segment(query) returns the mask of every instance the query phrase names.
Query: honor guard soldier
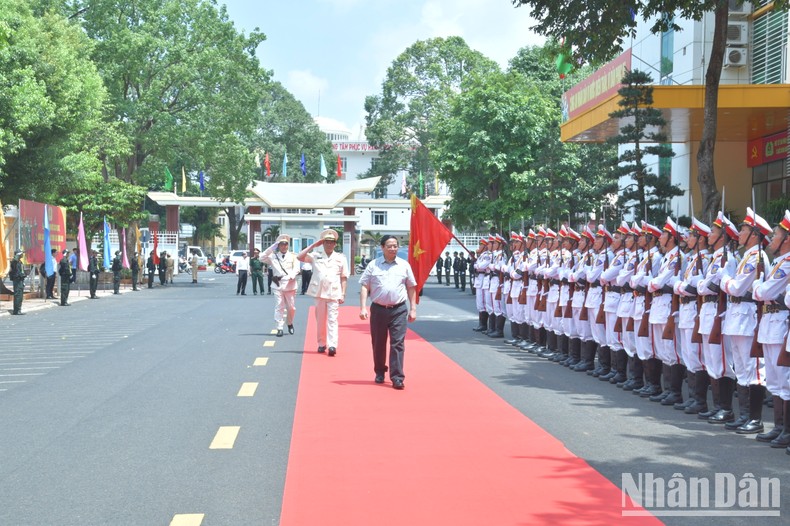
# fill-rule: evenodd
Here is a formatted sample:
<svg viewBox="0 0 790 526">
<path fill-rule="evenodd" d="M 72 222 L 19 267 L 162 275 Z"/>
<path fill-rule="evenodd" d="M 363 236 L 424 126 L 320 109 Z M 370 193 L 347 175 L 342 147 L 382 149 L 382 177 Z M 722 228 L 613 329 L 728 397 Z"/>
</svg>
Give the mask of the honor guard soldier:
<svg viewBox="0 0 790 526">
<path fill-rule="evenodd" d="M 638 245 L 642 253 L 642 258 L 635 271 L 630 281 L 630 286 L 634 290 L 635 300 L 633 316 L 637 354 L 643 363 L 645 378 L 645 385 L 640 389 L 634 389 L 633 393 L 646 398 L 657 395 L 661 393 L 661 381 L 662 371 L 661 360 L 657 357 L 652 344 L 652 332 L 649 320 L 650 304 L 652 300 L 652 293 L 647 290 L 647 285 L 656 275 L 660 266 L 662 257 L 657 247 L 657 242 L 662 233 L 655 225 L 642 221 L 642 232 Z"/>
<path fill-rule="evenodd" d="M 738 259 L 735 249 L 739 234 L 734 224 L 719 211 L 717 218 L 713 223 L 708 240 L 709 247 L 712 251 L 710 264 L 697 286 L 698 294 L 702 295 L 702 305 L 700 309 L 700 322 L 699 331 L 702 337 L 703 359 L 710 381 L 714 405 L 709 411 L 701 411 L 697 416 L 715 424 L 722 424 L 733 421 L 732 400 L 736 382 L 733 368 L 732 348 L 728 345 L 722 345 L 722 324 L 727 311 L 727 296 L 720 286 L 722 278 L 726 275 L 734 275 L 737 269 Z"/>
<path fill-rule="evenodd" d="M 146 266 L 148 275 L 147 274 L 148 282 L 148 289 L 153 288 L 154 277 L 157 270 L 157 266 L 154 258 L 155 254 L 154 251 L 151 251 L 147 260 Z"/>
<path fill-rule="evenodd" d="M 661 361 L 665 379 L 669 378 L 669 383 L 660 394 L 650 397 L 651 401 L 659 402 L 663 405 L 672 405 L 683 402 L 682 391 L 684 368 L 675 346 L 677 338 L 674 319 L 670 321 L 670 317 L 675 317 L 673 296 L 674 286 L 683 274 L 685 260 L 680 250 L 680 233 L 677 224 L 668 216 L 659 241 L 659 248 L 664 254 L 656 276 L 648 282 L 647 289 L 653 296 L 649 317 L 653 336 L 654 351 Z"/>
<path fill-rule="evenodd" d="M 98 254 L 97 250 L 92 250 L 88 262 L 89 284 L 90 299 L 99 299 L 96 294 L 100 269 L 97 256 Z"/>
<path fill-rule="evenodd" d="M 598 355 L 598 367 L 587 373 L 595 378 L 609 373 L 611 364 L 611 356 L 607 343 L 605 314 L 599 317 L 599 312 L 604 299 L 601 275 L 609 266 L 614 257 L 609 247 L 613 240 L 612 234 L 606 229 L 605 225 L 599 224 L 593 245 L 594 257 L 594 265 L 587 270 L 587 280 L 590 285 L 584 305 L 588 312 L 588 319 Z"/>
<path fill-rule="evenodd" d="M 757 329 L 757 306 L 751 292 L 753 284 L 759 273 L 763 272 L 767 257 L 762 249 L 765 239 L 772 231 L 766 221 L 755 213 L 751 208 L 747 208 L 747 214 L 739 232 L 739 244 L 745 251 L 734 275 L 725 273 L 721 281 L 721 288 L 728 296 L 729 304 L 722 328 L 725 342 L 732 349 L 733 365 L 738 383 L 739 411 L 739 418 L 733 422 L 725 424 L 725 428 L 741 434 L 759 433 L 763 431 L 762 410 L 765 393 L 765 367 L 763 358 L 751 356 L 752 346 Z"/>
<path fill-rule="evenodd" d="M 538 312 L 535 310 L 538 292 L 538 283 L 536 270 L 540 262 L 540 253 L 545 237 L 545 230 L 540 228 L 534 233 L 532 245 L 527 260 L 526 269 L 528 277 L 527 290 L 525 296 L 525 318 L 529 335 L 525 343 L 520 346 L 521 349 L 533 352 L 539 347 L 539 337 Z"/>
<path fill-rule="evenodd" d="M 489 238 L 480 238 L 478 245 L 477 256 L 473 265 L 476 273 L 474 280 L 473 287 L 475 289 L 476 305 L 479 316 L 479 325 L 472 330 L 478 332 L 483 332 L 487 330 L 488 326 L 489 312 L 488 314 L 486 295 L 488 283 L 488 268 L 491 262 L 491 253 L 489 247 Z"/>
<path fill-rule="evenodd" d="M 111 270 L 113 273 L 113 294 L 119 294 L 121 275 L 122 266 L 120 257 L 122 252 L 116 250 L 111 266 Z"/>
<path fill-rule="evenodd" d="M 488 297 L 489 315 L 488 330 L 485 334 L 490 337 L 495 338 L 504 338 L 503 330 L 506 319 L 504 313 L 501 290 L 504 269 L 506 262 L 506 255 L 503 249 L 505 242 L 504 238 L 498 234 L 494 234 L 491 244 L 492 258 L 488 270 L 490 270 L 489 278 Z"/>
<path fill-rule="evenodd" d="M 58 265 L 58 274 L 60 277 L 60 306 L 71 306 L 68 302 L 68 297 L 70 289 L 71 275 L 71 267 L 68 260 L 69 250 L 62 250 L 62 257 Z"/>
<path fill-rule="evenodd" d="M 630 233 L 630 228 L 627 222 L 623 221 L 612 235 L 612 240 L 609 247 L 612 255 L 607 268 L 601 274 L 600 281 L 604 289 L 603 308 L 605 320 L 605 341 L 610 353 L 610 371 L 606 374 L 600 375 L 598 380 L 607 381 L 613 384 L 624 383 L 626 379 L 628 358 L 622 343 L 622 327 L 618 327 L 617 321 L 619 304 L 621 300 L 622 288 L 616 281 L 627 260 L 628 255 L 624 245 L 626 236 Z"/>
<path fill-rule="evenodd" d="M 435 266 L 438 282 L 441 286 L 442 282 L 442 275 L 444 259 L 442 258 L 440 253 L 440 255 L 437 259 Z"/>
<path fill-rule="evenodd" d="M 572 308 L 573 324 L 578 341 L 578 356 L 574 356 L 575 364 L 571 363 L 573 371 L 584 372 L 595 369 L 594 363 L 596 346 L 592 336 L 591 328 L 584 304 L 589 291 L 589 283 L 587 279 L 587 274 L 594 264 L 595 256 L 592 247 L 595 241 L 595 234 L 587 225 L 582 232 L 579 244 L 579 259 L 574 270 L 569 276 L 569 281 L 575 283 L 575 290 L 571 302 Z"/>
<path fill-rule="evenodd" d="M 790 421 L 790 367 L 779 365 L 779 359 L 787 342 L 788 308 L 784 299 L 790 277 L 790 211 L 785 211 L 783 219 L 774 229 L 774 235 L 767 249 L 769 253 L 778 254 L 773 264 L 763 277 L 758 278 L 754 288 L 754 299 L 763 303 L 763 312 L 759 328 L 758 343 L 762 344 L 766 374 L 765 379 L 767 388 L 773 399 L 774 428 L 770 431 L 756 435 L 757 441 L 768 442 L 773 448 L 788 448 L 790 444 L 790 429 L 786 426 Z"/>
<path fill-rule="evenodd" d="M 572 308 L 571 303 L 574 285 L 570 283 L 569 276 L 579 258 L 576 250 L 580 235 L 568 226 L 561 229 L 563 237 L 560 254 L 562 262 L 557 277 L 560 283 L 559 301 L 555 312 L 558 316 L 558 341 L 557 346 L 558 352 L 552 360 L 565 365 L 571 360 L 570 347 L 570 340 L 572 332 Z"/>
<path fill-rule="evenodd" d="M 547 254 L 546 264 L 538 268 L 538 274 L 543 278 L 543 295 L 541 307 L 542 315 L 541 322 L 545 336 L 544 349 L 538 355 L 544 358 L 552 358 L 557 348 L 557 336 L 555 330 L 554 315 L 559 298 L 559 282 L 557 278 L 560 265 L 559 247 L 561 239 L 559 234 L 547 227 L 546 232 Z"/>
<path fill-rule="evenodd" d="M 622 382 L 616 382 L 617 386 L 629 392 L 644 387 L 644 373 L 642 361 L 637 355 L 633 317 L 635 302 L 634 292 L 629 283 L 640 261 L 640 252 L 638 248 L 638 241 L 641 234 L 641 228 L 634 222 L 629 228 L 624 240 L 625 262 L 621 268 L 614 283 L 620 287 L 621 294 L 616 314 L 620 328 L 620 340 L 627 358 L 626 365 L 626 380 Z"/>
<path fill-rule="evenodd" d="M 521 275 L 519 269 L 522 260 L 523 242 L 523 237 L 517 233 L 512 231 L 510 239 L 511 247 L 511 256 L 508 261 L 506 269 L 506 285 L 503 289 L 503 295 L 506 294 L 506 309 L 507 317 L 510 321 L 511 333 L 511 338 L 503 342 L 509 345 L 518 345 L 521 341 L 520 331 L 521 315 L 521 307 L 518 302 L 518 298 L 523 284 L 521 280 Z"/>
<path fill-rule="evenodd" d="M 699 333 L 699 306 L 702 297 L 698 295 L 698 285 L 705 275 L 710 262 L 707 241 L 711 233 L 711 228 L 693 217 L 692 224 L 686 243 L 690 251 L 682 278 L 674 286 L 674 291 L 679 297 L 678 333 L 679 337 L 677 344 L 682 360 L 687 372 L 687 379 L 690 396 L 685 403 L 674 405 L 676 409 L 683 410 L 687 414 L 697 414 L 708 410 L 707 403 L 707 395 L 709 384 L 709 377 L 705 367 L 702 349 L 702 339 Z"/>
<path fill-rule="evenodd" d="M 21 315 L 25 314 L 21 311 L 24 295 L 24 282 L 27 275 L 24 271 L 21 260 L 23 252 L 18 249 L 14 251 L 14 256 L 10 262 L 9 277 L 12 281 L 13 285 L 13 306 L 12 315 Z"/>
<path fill-rule="evenodd" d="M 536 234 L 533 229 L 529 229 L 528 233 L 524 238 L 524 248 L 517 272 L 520 276 L 521 283 L 521 290 L 518 297 L 521 314 L 521 320 L 519 328 L 520 342 L 517 344 L 520 350 L 526 350 L 533 345 L 533 334 L 530 317 L 530 303 L 528 297 L 528 289 L 533 285 L 530 278 L 529 267 L 530 259 L 536 252 Z"/>
</svg>

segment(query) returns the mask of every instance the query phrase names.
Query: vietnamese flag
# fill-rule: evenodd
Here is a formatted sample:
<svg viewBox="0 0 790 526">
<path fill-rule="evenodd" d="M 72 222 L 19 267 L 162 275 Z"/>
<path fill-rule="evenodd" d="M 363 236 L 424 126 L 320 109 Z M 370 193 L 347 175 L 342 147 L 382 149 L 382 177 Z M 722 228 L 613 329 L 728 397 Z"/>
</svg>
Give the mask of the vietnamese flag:
<svg viewBox="0 0 790 526">
<path fill-rule="evenodd" d="M 431 270 L 439 257 L 453 236 L 452 232 L 444 225 L 436 217 L 413 193 L 411 199 L 411 213 L 409 250 L 408 259 L 417 283 L 417 300 L 419 304 L 419 293 L 429 276 Z"/>
<path fill-rule="evenodd" d="M 153 258 L 154 264 L 158 265 L 160 261 L 160 259 L 158 253 L 158 234 L 156 230 L 154 230 L 153 235 Z"/>
<path fill-rule="evenodd" d="M 342 163 L 341 158 L 338 154 L 337 159 L 337 178 L 342 178 Z"/>
<path fill-rule="evenodd" d="M 264 165 L 266 169 L 266 176 L 267 178 L 271 177 L 271 167 L 270 163 L 269 154 L 267 153 L 266 152 L 264 161 Z"/>
</svg>

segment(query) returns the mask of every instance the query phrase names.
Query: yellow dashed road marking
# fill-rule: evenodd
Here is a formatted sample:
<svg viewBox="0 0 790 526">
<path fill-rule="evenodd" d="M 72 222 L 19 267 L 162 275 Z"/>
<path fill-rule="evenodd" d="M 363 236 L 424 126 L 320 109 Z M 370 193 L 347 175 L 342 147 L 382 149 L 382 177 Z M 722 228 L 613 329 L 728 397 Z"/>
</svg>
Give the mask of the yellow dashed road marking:
<svg viewBox="0 0 790 526">
<path fill-rule="evenodd" d="M 204 517 L 204 514 L 176 514 L 170 522 L 170 526 L 200 526 Z"/>
<path fill-rule="evenodd" d="M 259 357 L 257 358 L 256 358 L 253 364 L 253 366 L 266 366 L 268 362 L 269 357 Z"/>
<path fill-rule="evenodd" d="M 236 439 L 240 430 L 240 426 L 221 426 L 217 432 L 210 446 L 210 449 L 232 449 Z"/>
<path fill-rule="evenodd" d="M 273 340 L 269 340 L 264 342 L 263 347 L 274 347 L 275 343 L 275 341 Z"/>
<path fill-rule="evenodd" d="M 276 334 L 277 332 L 277 330 L 276 329 L 272 329 L 270 332 L 270 334 Z"/>
<path fill-rule="evenodd" d="M 259 384 L 256 382 L 246 382 L 242 384 L 242 385 L 237 395 L 239 397 L 253 397 Z"/>
</svg>

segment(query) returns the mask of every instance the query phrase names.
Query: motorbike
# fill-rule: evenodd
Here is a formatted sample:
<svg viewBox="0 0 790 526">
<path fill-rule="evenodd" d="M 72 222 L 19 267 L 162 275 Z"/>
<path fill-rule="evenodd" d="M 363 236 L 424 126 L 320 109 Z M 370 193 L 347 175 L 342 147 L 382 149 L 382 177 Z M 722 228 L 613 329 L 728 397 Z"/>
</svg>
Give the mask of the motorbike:
<svg viewBox="0 0 790 526">
<path fill-rule="evenodd" d="M 235 272 L 235 269 L 233 265 L 227 264 L 223 262 L 221 262 L 215 266 L 214 272 L 222 274 L 231 273 Z"/>
<path fill-rule="evenodd" d="M 179 261 L 179 273 L 183 273 L 187 272 L 188 268 L 187 262 L 186 258 L 180 256 Z"/>
</svg>

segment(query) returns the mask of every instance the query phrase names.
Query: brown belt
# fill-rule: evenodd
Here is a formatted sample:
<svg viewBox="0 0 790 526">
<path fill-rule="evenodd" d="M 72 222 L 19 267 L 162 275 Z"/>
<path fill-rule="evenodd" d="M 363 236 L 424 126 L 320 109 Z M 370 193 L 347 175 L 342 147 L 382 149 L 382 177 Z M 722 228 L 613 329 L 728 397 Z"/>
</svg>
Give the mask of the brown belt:
<svg viewBox="0 0 790 526">
<path fill-rule="evenodd" d="M 680 299 L 680 303 L 683 304 L 687 304 L 696 301 L 697 297 L 695 296 L 688 296 L 690 297 L 685 296 L 681 296 Z"/>
<path fill-rule="evenodd" d="M 730 303 L 736 304 L 745 303 L 755 303 L 755 301 L 752 297 L 748 296 L 741 297 L 735 296 L 730 296 L 729 299 Z"/>
<path fill-rule="evenodd" d="M 703 303 L 710 303 L 717 302 L 718 300 L 718 296 L 716 295 L 707 295 L 703 296 Z"/>
<path fill-rule="evenodd" d="M 623 287 L 614 285 L 610 285 L 606 286 L 606 292 L 622 293 L 623 291 Z"/>
<path fill-rule="evenodd" d="M 762 308 L 763 314 L 777 313 L 781 311 L 787 311 L 788 307 L 784 304 L 778 303 L 772 304 L 764 304 Z"/>
</svg>

